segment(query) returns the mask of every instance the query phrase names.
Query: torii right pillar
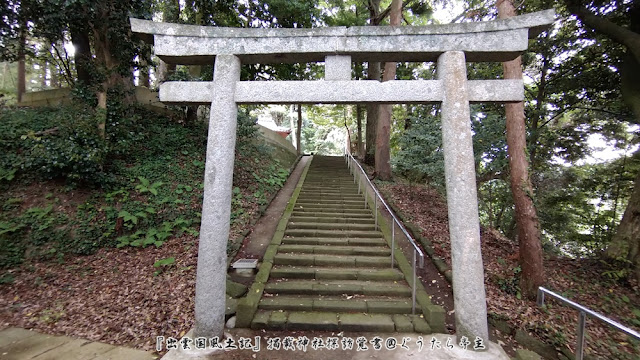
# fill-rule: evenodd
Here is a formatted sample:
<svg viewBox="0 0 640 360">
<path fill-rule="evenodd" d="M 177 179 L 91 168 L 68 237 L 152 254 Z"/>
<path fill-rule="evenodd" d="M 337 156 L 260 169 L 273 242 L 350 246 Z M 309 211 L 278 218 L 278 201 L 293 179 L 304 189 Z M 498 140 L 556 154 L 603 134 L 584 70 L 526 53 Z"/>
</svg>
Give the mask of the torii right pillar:
<svg viewBox="0 0 640 360">
<path fill-rule="evenodd" d="M 452 262 L 452 275 L 456 329 L 456 333 L 459 339 L 463 336 L 467 337 L 472 344 L 477 337 L 481 338 L 487 345 L 489 340 L 488 332 L 486 298 L 484 282 L 484 271 L 481 250 L 475 166 L 473 150 L 465 55 L 463 51 L 448 51 L 438 57 L 437 70 L 438 79 L 442 82 L 443 94 L 441 113 L 447 199 Z"/>
</svg>

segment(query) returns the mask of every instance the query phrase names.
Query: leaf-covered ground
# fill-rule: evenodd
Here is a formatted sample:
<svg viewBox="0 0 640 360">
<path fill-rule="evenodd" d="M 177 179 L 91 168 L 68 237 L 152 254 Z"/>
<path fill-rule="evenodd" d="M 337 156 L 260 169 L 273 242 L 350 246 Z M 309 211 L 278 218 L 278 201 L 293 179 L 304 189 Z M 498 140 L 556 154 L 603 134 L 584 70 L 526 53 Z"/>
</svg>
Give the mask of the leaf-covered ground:
<svg viewBox="0 0 640 360">
<path fill-rule="evenodd" d="M 482 229 L 481 237 L 489 318 L 507 322 L 512 329 L 520 329 L 559 349 L 566 348 L 575 353 L 577 312 L 552 300 L 547 300 L 547 309 L 539 308 L 535 302 L 521 299 L 518 293 L 517 282 L 519 268 L 517 259 L 518 244 L 492 229 Z M 561 258 L 545 255 L 546 286 L 556 292 L 636 330 L 640 330 L 640 293 L 639 288 L 611 280 L 602 274 L 607 270 L 598 260 Z M 404 218 L 419 226 L 423 236 L 432 242 L 436 255 L 451 265 L 447 207 L 442 195 L 432 188 L 422 185 L 396 184 L 384 183 L 379 186 L 389 201 L 402 211 Z M 601 359 L 638 359 L 640 355 L 640 344 L 631 342 L 627 336 L 610 328 L 599 321 L 588 319 L 587 324 L 586 353 Z"/>
<path fill-rule="evenodd" d="M 4 270 L 0 290 L 0 328 L 21 327 L 56 335 L 64 335 L 153 351 L 157 335 L 179 337 L 193 327 L 196 265 L 198 240 L 197 233 L 186 233 L 169 238 L 162 246 L 103 248 L 91 255 L 81 256 L 71 254 L 61 257 L 44 260 L 29 257 L 21 266 Z M 273 167 L 271 159 L 251 159 L 253 166 L 237 166 L 234 181 L 234 202 L 232 208 L 234 215 L 229 238 L 233 240 L 242 236 L 260 214 L 260 209 L 280 186 L 286 176 L 282 169 L 290 164 Z M 55 205 L 54 211 L 70 214 L 90 199 L 86 191 L 67 191 L 59 184 L 50 182 L 38 185 L 20 186 L 11 189 L 10 197 L 22 197 L 22 211 L 41 204 L 45 193 Z M 153 266 L 157 261 L 174 257 L 175 263 L 163 266 Z M 200 211 L 200 203 L 186 204 L 194 211 Z M 248 160 L 239 154 L 238 163 L 246 164 Z M 257 174 L 255 168 L 267 167 L 266 171 Z M 273 175 L 270 167 L 281 169 L 277 175 Z M 183 205 L 173 211 L 184 212 Z"/>
</svg>

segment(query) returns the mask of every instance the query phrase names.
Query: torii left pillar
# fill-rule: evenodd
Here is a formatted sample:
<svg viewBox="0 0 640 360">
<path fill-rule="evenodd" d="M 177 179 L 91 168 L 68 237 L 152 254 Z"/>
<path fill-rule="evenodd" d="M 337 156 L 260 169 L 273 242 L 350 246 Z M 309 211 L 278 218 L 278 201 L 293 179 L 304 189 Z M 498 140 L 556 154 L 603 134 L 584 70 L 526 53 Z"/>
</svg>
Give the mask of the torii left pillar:
<svg viewBox="0 0 640 360">
<path fill-rule="evenodd" d="M 229 235 L 237 118 L 237 105 L 235 101 L 235 85 L 240 80 L 241 62 L 236 55 L 218 55 L 215 59 L 213 85 L 213 99 L 211 105 L 206 152 L 206 156 L 204 192 L 198 252 L 196 283 L 194 337 L 222 337 L 225 323 L 226 295 L 227 244 Z"/>
</svg>

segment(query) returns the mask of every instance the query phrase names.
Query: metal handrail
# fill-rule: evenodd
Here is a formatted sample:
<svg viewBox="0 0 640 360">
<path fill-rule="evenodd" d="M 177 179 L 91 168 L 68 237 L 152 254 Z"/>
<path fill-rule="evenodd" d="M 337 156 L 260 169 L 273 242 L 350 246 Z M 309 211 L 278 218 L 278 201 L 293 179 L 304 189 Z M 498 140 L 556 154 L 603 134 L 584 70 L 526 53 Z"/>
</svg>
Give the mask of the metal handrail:
<svg viewBox="0 0 640 360">
<path fill-rule="evenodd" d="M 566 304 L 572 308 L 579 311 L 578 335 L 576 349 L 576 360 L 583 360 L 584 348 L 586 319 L 587 315 L 597 319 L 639 340 L 640 340 L 640 333 L 637 332 L 608 318 L 585 307 L 543 287 L 539 287 L 537 295 L 537 303 L 539 307 L 544 305 L 545 294 L 549 295 L 554 298 Z"/>
<path fill-rule="evenodd" d="M 370 180 L 361 166 L 349 152 L 345 150 L 345 156 L 349 170 L 353 170 L 353 164 L 357 165 L 361 172 L 360 179 L 364 177 L 375 194 L 374 201 L 375 226 L 378 227 L 378 199 L 391 216 L 393 220 L 391 235 L 392 240 L 391 249 L 391 267 L 394 268 L 395 238 L 395 225 L 396 223 L 414 248 L 412 266 L 413 273 L 412 296 L 412 313 L 415 314 L 416 292 L 416 261 L 419 254 L 420 260 L 420 268 L 424 268 L 424 254 L 415 241 L 384 200 L 377 189 Z M 358 190 L 360 193 L 361 187 L 361 181 L 358 181 Z M 352 171 L 354 178 L 354 183 L 356 180 L 356 171 Z M 364 193 L 365 207 L 367 206 L 367 197 Z"/>
</svg>

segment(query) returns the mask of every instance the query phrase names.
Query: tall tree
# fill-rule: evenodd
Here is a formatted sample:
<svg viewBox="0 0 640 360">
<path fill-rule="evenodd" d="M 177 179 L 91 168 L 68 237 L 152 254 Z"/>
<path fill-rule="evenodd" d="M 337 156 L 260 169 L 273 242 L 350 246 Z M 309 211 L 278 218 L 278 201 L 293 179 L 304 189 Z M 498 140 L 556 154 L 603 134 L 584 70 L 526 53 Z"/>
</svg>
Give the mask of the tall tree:
<svg viewBox="0 0 640 360">
<path fill-rule="evenodd" d="M 540 238 L 540 226 L 533 200 L 534 196 L 533 189 L 529 176 L 529 166 L 526 151 L 526 131 L 524 111 L 524 102 L 505 104 L 506 118 L 506 132 L 510 171 L 510 182 L 516 210 L 516 222 L 517 222 L 520 264 L 522 269 L 520 286 L 523 296 L 532 299 L 536 297 L 538 287 L 544 283 L 544 274 L 542 260 L 542 248 Z M 504 79 L 522 79 L 522 61 L 520 55 L 516 59 L 503 63 Z M 508 18 L 516 15 L 516 10 L 512 0 L 498 0 L 497 5 L 499 18 Z"/>
<path fill-rule="evenodd" d="M 27 18 L 22 18 L 20 22 L 19 38 L 17 58 L 18 58 L 17 86 L 17 100 L 19 104 L 22 101 L 23 95 L 26 91 L 26 50 L 27 22 Z"/>
<path fill-rule="evenodd" d="M 636 124 L 640 124 L 640 21 L 640 4 L 636 2 L 614 1 L 609 2 L 595 1 L 591 4 L 591 8 L 584 6 L 582 2 L 575 0 L 567 0 L 567 8 L 579 18 L 581 22 L 601 34 L 622 45 L 626 48 L 620 73 L 621 77 L 621 88 L 624 101 L 634 114 Z M 635 180 L 633 191 L 617 231 L 607 251 L 607 255 L 615 259 L 624 259 L 631 263 L 635 280 L 640 282 L 640 173 Z M 618 24 L 607 18 L 606 14 L 611 11 L 601 11 L 605 7 L 619 10 L 623 9 L 627 17 L 620 19 L 623 24 Z"/>
<path fill-rule="evenodd" d="M 375 158 L 375 170 L 376 176 L 382 180 L 391 180 L 392 174 L 390 160 L 390 133 L 392 109 L 393 105 L 389 104 L 379 105 L 379 111 L 377 120 Z M 402 14 L 402 0 L 393 0 L 390 6 L 390 26 L 401 26 Z M 383 82 L 395 79 L 396 73 L 396 62 L 386 62 L 384 66 Z"/>
</svg>

